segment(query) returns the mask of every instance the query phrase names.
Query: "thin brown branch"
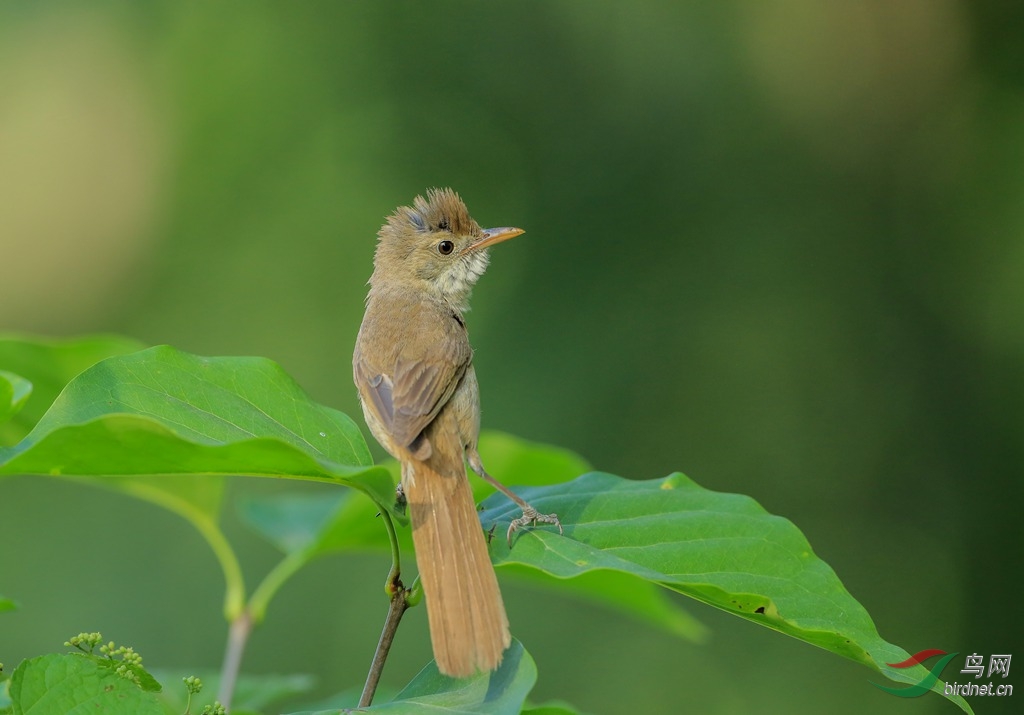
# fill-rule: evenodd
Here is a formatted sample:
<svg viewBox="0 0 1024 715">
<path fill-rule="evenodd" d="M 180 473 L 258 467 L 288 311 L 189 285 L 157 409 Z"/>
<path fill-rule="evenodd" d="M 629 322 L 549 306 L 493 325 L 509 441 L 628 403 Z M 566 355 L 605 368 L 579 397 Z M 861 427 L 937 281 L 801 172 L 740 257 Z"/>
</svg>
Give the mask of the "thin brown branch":
<svg viewBox="0 0 1024 715">
<path fill-rule="evenodd" d="M 400 622 L 405 612 L 409 607 L 408 598 L 410 591 L 402 586 L 400 580 L 394 582 L 397 587 L 393 591 L 387 616 L 373 659 L 359 703 L 359 707 L 367 707 L 371 704 L 382 673 L 391 646 L 395 637 Z"/>
</svg>

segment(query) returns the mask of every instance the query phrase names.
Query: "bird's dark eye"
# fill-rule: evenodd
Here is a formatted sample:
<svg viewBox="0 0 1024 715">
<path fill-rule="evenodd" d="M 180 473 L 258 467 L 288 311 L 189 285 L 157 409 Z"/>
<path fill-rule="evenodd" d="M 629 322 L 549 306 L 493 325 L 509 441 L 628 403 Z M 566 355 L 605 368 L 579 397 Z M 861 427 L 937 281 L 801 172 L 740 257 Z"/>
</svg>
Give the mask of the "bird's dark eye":
<svg viewBox="0 0 1024 715">
<path fill-rule="evenodd" d="M 449 240 L 442 240 L 437 246 L 437 250 L 443 255 L 447 255 L 451 254 L 454 249 L 454 243 Z"/>
</svg>

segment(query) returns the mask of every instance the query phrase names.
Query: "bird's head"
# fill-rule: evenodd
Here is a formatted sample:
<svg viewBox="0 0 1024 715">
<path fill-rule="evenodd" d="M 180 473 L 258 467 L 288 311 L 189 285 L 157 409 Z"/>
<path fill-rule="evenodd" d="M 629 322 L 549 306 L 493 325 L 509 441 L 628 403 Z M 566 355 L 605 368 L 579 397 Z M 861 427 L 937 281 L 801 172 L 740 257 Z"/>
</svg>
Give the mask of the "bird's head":
<svg viewBox="0 0 1024 715">
<path fill-rule="evenodd" d="M 488 247 L 522 234 L 523 229 L 508 227 L 483 229 L 473 220 L 460 196 L 451 189 L 429 189 L 426 199 L 417 195 L 412 206 L 399 207 L 387 220 L 378 233 L 379 240 L 374 261 L 375 270 L 369 282 L 374 289 L 409 288 L 423 291 L 433 298 L 445 300 L 461 312 L 466 309 L 472 287 L 484 272 L 488 263 Z"/>
</svg>

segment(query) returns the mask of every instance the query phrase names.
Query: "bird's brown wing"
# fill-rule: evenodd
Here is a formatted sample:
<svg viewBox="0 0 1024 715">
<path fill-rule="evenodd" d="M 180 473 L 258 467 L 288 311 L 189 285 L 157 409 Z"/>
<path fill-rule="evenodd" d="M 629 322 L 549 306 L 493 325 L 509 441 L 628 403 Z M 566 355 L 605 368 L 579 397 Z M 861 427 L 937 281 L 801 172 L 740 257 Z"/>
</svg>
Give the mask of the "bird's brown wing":
<svg viewBox="0 0 1024 715">
<path fill-rule="evenodd" d="M 446 340 L 443 345 L 433 345 L 429 355 L 414 355 L 408 349 L 400 352 L 390 373 L 374 370 L 358 351 L 354 362 L 355 372 L 364 400 L 368 399 L 382 426 L 387 430 L 396 443 L 409 448 L 419 460 L 430 457 L 429 443 L 422 443 L 421 434 L 451 397 L 471 361 L 472 353 L 467 340 Z"/>
</svg>

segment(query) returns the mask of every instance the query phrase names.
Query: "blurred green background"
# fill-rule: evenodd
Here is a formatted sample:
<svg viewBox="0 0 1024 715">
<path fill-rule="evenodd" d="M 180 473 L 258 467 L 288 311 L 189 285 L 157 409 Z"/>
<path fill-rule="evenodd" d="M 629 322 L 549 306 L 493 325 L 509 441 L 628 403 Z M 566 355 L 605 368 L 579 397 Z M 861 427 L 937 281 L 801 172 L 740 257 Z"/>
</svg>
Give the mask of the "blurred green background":
<svg viewBox="0 0 1024 715">
<path fill-rule="evenodd" d="M 386 214 L 432 185 L 456 187 L 481 225 L 522 225 L 527 235 L 495 250 L 470 315 L 486 427 L 574 449 L 602 470 L 640 479 L 682 470 L 708 488 L 746 493 L 797 524 L 873 616 L 882 636 L 912 652 L 929 647 L 987 655 L 1022 652 L 1022 471 L 1024 448 L 1024 4 L 949 1 L 625 3 L 590 2 L 181 2 L 0 4 L 0 328 L 59 336 L 110 330 L 204 354 L 262 354 L 282 363 L 316 399 L 359 416 L 349 365 L 378 228 Z M 220 577 L 212 557 L 189 526 L 152 506 L 62 482 L 13 478 L 0 485 L 0 593 L 22 603 L 21 611 L 0 616 L 0 658 L 9 668 L 83 630 L 97 630 L 144 653 L 147 666 L 219 667 L 224 638 Z M 702 647 L 504 579 L 513 630 L 539 663 L 538 700 L 560 696 L 594 713 L 950 713 L 956 709 L 934 696 L 905 701 L 874 689 L 870 670 L 695 603 L 686 604 L 713 632 Z M 384 554 L 322 561 L 287 586 L 250 642 L 245 671 L 316 673 L 319 697 L 361 683 L 384 616 Z M 383 682 L 399 688 L 430 658 L 423 612 L 405 622 Z M 274 562 L 271 549 L 235 525 L 252 583 Z M 1013 699 L 977 698 L 977 712 L 1010 712 Z M 238 481 L 235 493 L 269 487 Z"/>
</svg>

